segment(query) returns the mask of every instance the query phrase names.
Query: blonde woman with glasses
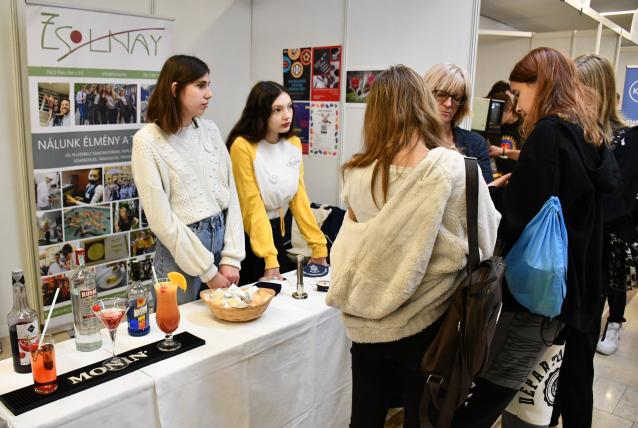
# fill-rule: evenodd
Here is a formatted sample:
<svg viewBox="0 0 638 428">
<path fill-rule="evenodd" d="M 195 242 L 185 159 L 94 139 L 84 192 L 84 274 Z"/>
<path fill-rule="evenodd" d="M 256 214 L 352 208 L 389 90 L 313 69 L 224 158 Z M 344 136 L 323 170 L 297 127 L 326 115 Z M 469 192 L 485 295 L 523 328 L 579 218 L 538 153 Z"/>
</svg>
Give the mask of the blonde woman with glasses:
<svg viewBox="0 0 638 428">
<path fill-rule="evenodd" d="M 373 83 L 367 102 L 363 130 L 363 149 L 344 165 L 342 199 L 349 210 L 331 252 L 331 286 L 326 303 L 341 310 L 347 333 L 351 341 L 353 389 L 351 427 L 383 428 L 387 411 L 395 392 L 400 394 L 405 410 L 404 427 L 420 427 L 418 411 L 425 381 L 420 369 L 421 359 L 438 330 L 441 318 L 449 306 L 459 272 L 465 268 L 467 248 L 466 200 L 464 158 L 457 151 L 446 149 L 434 98 L 419 75 L 408 67 L 398 65 L 385 70 Z M 480 252 L 485 257 L 492 254 L 500 215 L 493 206 L 486 183 L 479 181 L 478 231 Z"/>
<path fill-rule="evenodd" d="M 482 136 L 474 132 L 463 129 L 457 125 L 470 113 L 471 83 L 467 74 L 462 68 L 454 64 L 442 63 L 434 66 L 425 74 L 424 79 L 435 99 L 439 115 L 443 125 L 444 144 L 448 147 L 455 147 L 466 156 L 477 158 L 485 181 L 488 185 L 493 179 L 488 150 L 488 144 Z"/>
</svg>

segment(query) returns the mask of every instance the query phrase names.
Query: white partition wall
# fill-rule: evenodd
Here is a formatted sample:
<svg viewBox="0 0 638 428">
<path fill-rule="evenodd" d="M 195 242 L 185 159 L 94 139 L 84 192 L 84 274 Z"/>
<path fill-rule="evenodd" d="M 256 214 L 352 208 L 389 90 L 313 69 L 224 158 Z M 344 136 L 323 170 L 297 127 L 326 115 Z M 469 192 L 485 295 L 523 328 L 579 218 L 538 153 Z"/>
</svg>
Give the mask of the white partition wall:
<svg viewBox="0 0 638 428">
<path fill-rule="evenodd" d="M 295 48 L 319 46 L 343 45 L 344 35 L 344 0 L 326 0 L 319 2 L 308 0 L 254 0 L 252 19 L 252 83 L 262 80 L 271 80 L 282 83 L 282 52 L 284 48 Z M 304 156 L 305 181 L 309 197 L 314 202 L 333 204 L 338 202 L 339 183 L 338 174 L 339 163 L 337 157 L 312 157 Z"/>
</svg>

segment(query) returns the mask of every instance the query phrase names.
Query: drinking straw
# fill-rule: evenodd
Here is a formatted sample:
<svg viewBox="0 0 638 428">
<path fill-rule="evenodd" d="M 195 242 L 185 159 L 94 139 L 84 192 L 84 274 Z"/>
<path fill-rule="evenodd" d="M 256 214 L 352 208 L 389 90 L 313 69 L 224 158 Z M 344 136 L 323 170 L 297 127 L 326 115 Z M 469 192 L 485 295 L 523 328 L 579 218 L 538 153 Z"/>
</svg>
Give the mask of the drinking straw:
<svg viewBox="0 0 638 428">
<path fill-rule="evenodd" d="M 49 310 L 49 312 L 47 318 L 47 319 L 43 328 L 41 336 L 39 341 L 37 350 L 40 350 L 41 344 L 43 342 L 46 331 L 52 315 L 53 311 L 60 289 L 61 288 L 57 287 Z"/>
<path fill-rule="evenodd" d="M 157 284 L 159 282 L 156 273 L 154 266 L 155 265 L 151 265 L 151 268 L 154 281 Z"/>
</svg>

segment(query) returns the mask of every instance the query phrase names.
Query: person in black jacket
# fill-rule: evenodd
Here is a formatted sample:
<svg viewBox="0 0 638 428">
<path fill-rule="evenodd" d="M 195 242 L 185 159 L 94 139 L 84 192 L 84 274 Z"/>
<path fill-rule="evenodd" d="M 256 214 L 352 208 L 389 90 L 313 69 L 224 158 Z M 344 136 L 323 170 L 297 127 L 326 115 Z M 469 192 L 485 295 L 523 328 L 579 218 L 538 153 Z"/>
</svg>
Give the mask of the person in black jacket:
<svg viewBox="0 0 638 428">
<path fill-rule="evenodd" d="M 579 81 L 573 61 L 552 48 L 536 48 L 516 64 L 510 75 L 512 89 L 518 98 L 516 109 L 523 117 L 522 135 L 526 138 L 515 171 L 492 182 L 494 202 L 503 216 L 498 233 L 506 253 L 518 239 L 527 225 L 551 196 L 557 196 L 561 204 L 568 237 L 567 291 L 560 316 L 552 321 L 531 313 L 515 301 L 505 283 L 503 289 L 503 309 L 491 351 L 491 363 L 476 385 L 467 403 L 458 410 L 454 420 L 454 427 L 490 427 L 522 385 L 561 327 L 561 336 L 566 338 L 563 365 L 579 369 L 579 377 L 560 391 L 577 390 L 581 394 L 579 399 L 563 407 L 563 427 L 586 427 L 591 426 L 593 369 L 591 332 L 600 326 L 592 317 L 597 309 L 602 288 L 601 273 L 602 241 L 603 233 L 602 194 L 611 192 L 619 185 L 620 179 L 617 165 L 605 142 L 605 135 L 598 125 L 594 93 Z M 542 391 L 535 391 L 541 400 Z M 562 368 L 559 381 L 563 379 Z"/>
<path fill-rule="evenodd" d="M 455 147 L 464 155 L 477 158 L 483 177 L 488 184 L 494 179 L 488 152 L 488 144 L 482 136 L 477 133 L 463 129 L 458 126 L 462 119 L 470 113 L 469 101 L 471 97 L 471 83 L 467 74 L 462 68 L 454 64 L 442 63 L 434 66 L 425 74 L 424 78 L 436 101 L 440 117 L 444 127 L 444 135 L 449 147 Z"/>
<path fill-rule="evenodd" d="M 605 58 L 592 54 L 578 56 L 575 60 L 581 80 L 599 94 L 599 116 L 606 133 L 609 137 L 610 144 L 621 171 L 623 186 L 604 200 L 604 214 L 606 226 L 604 244 L 603 270 L 607 273 L 603 290 L 607 297 L 609 305 L 609 315 L 604 331 L 597 344 L 596 350 L 602 354 L 609 355 L 616 352 L 622 324 L 625 320 L 624 313 L 626 302 L 626 283 L 628 267 L 625 257 L 617 257 L 631 251 L 628 247 L 636 241 L 636 232 L 633 214 L 636 207 L 636 198 L 638 194 L 638 170 L 635 166 L 638 162 L 638 128 L 630 128 L 620 113 L 616 99 L 615 75 L 610 62 Z M 601 313 L 605 302 L 601 301 L 600 309 Z"/>
</svg>

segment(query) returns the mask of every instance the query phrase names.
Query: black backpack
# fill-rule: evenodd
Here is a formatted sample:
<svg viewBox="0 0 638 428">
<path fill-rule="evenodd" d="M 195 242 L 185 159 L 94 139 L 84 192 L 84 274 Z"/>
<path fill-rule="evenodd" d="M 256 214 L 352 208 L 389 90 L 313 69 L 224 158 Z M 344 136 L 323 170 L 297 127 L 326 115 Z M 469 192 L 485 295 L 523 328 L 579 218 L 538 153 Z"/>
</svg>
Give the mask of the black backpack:
<svg viewBox="0 0 638 428">
<path fill-rule="evenodd" d="M 465 158 L 466 181 L 467 221 L 469 250 L 466 276 L 452 296 L 452 303 L 446 314 L 437 335 L 422 358 L 421 368 L 426 377 L 426 382 L 420 408 L 420 421 L 422 427 L 446 428 L 450 426 L 455 412 L 465 401 L 473 381 L 484 368 L 488 360 L 490 344 L 493 337 L 502 302 L 501 295 L 501 284 L 506 265 L 501 257 L 491 257 L 483 261 L 479 260 L 477 215 L 478 215 L 478 166 L 476 158 Z M 436 424 L 430 421 L 430 413 L 438 413 Z"/>
</svg>

